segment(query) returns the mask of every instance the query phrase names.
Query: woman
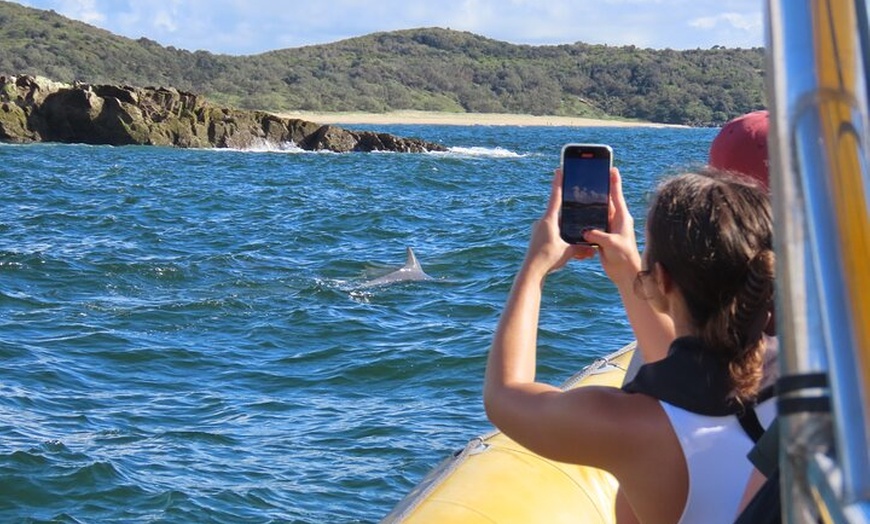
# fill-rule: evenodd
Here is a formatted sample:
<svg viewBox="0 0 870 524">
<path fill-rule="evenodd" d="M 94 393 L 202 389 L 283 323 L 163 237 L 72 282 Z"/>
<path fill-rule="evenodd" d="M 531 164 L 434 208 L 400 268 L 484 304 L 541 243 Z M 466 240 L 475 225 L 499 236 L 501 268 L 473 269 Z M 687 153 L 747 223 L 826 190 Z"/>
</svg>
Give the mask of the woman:
<svg viewBox="0 0 870 524">
<path fill-rule="evenodd" d="M 624 388 L 588 387 L 564 391 L 535 381 L 536 338 L 542 289 L 547 274 L 565 265 L 572 258 L 593 257 L 595 249 L 565 244 L 558 234 L 558 217 L 561 198 L 561 172 L 556 170 L 547 211 L 534 227 L 527 254 L 514 283 L 494 337 L 486 372 L 484 399 L 488 417 L 504 433 L 531 450 L 555 460 L 588 465 L 608 470 L 619 480 L 621 491 L 635 518 L 644 523 L 733 522 L 751 467 L 745 455 L 753 445 L 737 417 L 750 413 L 762 376 L 762 333 L 769 316 L 773 286 L 772 224 L 769 200 L 763 191 L 720 173 L 691 173 L 668 179 L 658 189 L 647 218 L 647 245 L 642 266 L 633 235 L 633 222 L 623 198 L 618 170 L 611 170 L 611 233 L 590 231 L 585 240 L 599 245 L 602 263 L 609 277 L 622 280 L 627 270 L 635 273 L 634 295 L 674 327 L 667 358 L 642 367 L 636 380 Z M 715 470 L 717 475 L 699 474 Z"/>
</svg>

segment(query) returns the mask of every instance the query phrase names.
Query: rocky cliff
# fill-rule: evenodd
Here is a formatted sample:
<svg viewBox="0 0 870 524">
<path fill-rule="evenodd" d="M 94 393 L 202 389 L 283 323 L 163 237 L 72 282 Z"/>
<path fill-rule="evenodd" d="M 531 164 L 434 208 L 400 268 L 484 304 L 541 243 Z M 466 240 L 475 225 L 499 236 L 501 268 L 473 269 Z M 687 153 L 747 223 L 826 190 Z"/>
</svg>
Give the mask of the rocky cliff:
<svg viewBox="0 0 870 524">
<path fill-rule="evenodd" d="M 19 76 L 0 76 L 0 141 L 20 143 L 45 141 L 54 142 L 117 145 L 157 145 L 187 148 L 245 148 L 293 144 L 305 150 L 327 150 L 336 152 L 369 151 L 422 152 L 446 150 L 442 145 L 413 138 L 403 138 L 384 133 L 358 132 L 297 119 L 283 118 L 261 111 L 248 111 L 219 107 L 194 94 L 166 88 L 79 84 L 70 85 L 58 83 L 44 78 L 23 75 Z"/>
</svg>

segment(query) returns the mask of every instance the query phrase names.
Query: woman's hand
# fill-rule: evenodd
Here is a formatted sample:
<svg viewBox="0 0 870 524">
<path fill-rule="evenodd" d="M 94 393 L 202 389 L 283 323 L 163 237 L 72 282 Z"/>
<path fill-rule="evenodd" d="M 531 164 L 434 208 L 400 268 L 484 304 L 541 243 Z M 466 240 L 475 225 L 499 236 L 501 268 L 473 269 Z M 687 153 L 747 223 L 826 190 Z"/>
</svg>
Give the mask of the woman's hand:
<svg viewBox="0 0 870 524">
<path fill-rule="evenodd" d="M 541 218 L 534 223 L 530 243 L 523 266 L 524 272 L 530 272 L 542 279 L 546 274 L 561 268 L 572 258 L 583 259 L 594 256 L 596 250 L 589 246 L 573 245 L 569 244 L 562 239 L 559 232 L 559 217 L 562 195 L 562 171 L 559 167 L 555 172 L 551 186 L 551 193 L 547 208 Z"/>
<path fill-rule="evenodd" d="M 611 168 L 610 175 L 610 181 L 611 189 L 610 193 L 609 212 L 610 234 L 599 230 L 591 230 L 585 233 L 584 237 L 587 241 L 598 245 L 602 265 L 607 275 L 618 287 L 627 286 L 632 286 L 637 274 L 641 269 L 641 259 L 638 251 L 634 228 L 634 221 L 628 209 L 622 189 L 620 173 L 617 168 Z"/>
</svg>

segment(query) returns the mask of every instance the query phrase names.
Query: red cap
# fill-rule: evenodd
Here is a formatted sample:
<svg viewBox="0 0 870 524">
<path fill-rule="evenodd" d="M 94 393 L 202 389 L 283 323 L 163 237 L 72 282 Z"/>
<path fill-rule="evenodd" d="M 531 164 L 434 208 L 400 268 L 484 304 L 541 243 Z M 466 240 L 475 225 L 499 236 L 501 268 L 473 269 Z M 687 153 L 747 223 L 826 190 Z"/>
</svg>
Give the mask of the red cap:
<svg viewBox="0 0 870 524">
<path fill-rule="evenodd" d="M 709 164 L 714 168 L 731 171 L 747 175 L 758 181 L 766 190 L 769 186 L 769 173 L 768 146 L 767 142 L 768 132 L 769 114 L 767 110 L 760 110 L 743 115 L 732 120 L 725 124 L 712 142 L 709 154 Z"/>
</svg>

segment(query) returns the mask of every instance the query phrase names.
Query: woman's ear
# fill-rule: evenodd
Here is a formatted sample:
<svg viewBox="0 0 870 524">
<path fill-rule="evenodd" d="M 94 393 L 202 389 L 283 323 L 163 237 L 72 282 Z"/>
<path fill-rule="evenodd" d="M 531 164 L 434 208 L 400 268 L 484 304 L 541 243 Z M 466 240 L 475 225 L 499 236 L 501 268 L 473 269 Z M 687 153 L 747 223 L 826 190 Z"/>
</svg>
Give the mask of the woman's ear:
<svg viewBox="0 0 870 524">
<path fill-rule="evenodd" d="M 654 263 L 652 267 L 648 272 L 647 284 L 645 298 L 656 311 L 668 313 L 671 300 L 670 294 L 674 288 L 674 282 L 670 275 L 660 263 Z"/>
<path fill-rule="evenodd" d="M 670 274 L 664 266 L 660 263 L 656 262 L 653 269 L 653 273 L 658 292 L 663 295 L 666 295 L 672 292 L 675 284 Z"/>
</svg>

